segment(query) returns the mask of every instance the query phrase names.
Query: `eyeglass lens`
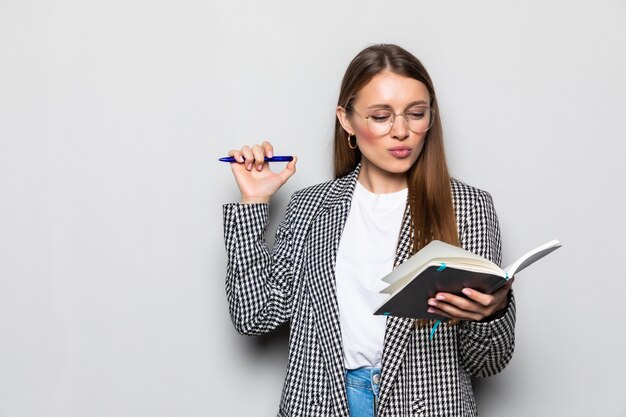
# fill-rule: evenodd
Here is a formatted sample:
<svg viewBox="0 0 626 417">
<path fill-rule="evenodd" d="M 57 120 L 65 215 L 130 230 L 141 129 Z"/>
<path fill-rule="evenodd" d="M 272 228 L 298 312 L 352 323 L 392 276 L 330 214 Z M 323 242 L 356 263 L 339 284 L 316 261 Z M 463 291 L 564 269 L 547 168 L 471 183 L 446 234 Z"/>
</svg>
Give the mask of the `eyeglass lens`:
<svg viewBox="0 0 626 417">
<path fill-rule="evenodd" d="M 403 117 L 408 128 L 415 133 L 425 133 L 432 125 L 433 120 L 430 107 L 418 107 L 407 110 L 404 114 L 395 114 L 389 110 L 383 109 L 376 110 L 369 114 L 367 118 L 368 125 L 372 132 L 376 134 L 385 135 L 391 130 L 394 123 L 398 123 L 398 117 Z"/>
</svg>

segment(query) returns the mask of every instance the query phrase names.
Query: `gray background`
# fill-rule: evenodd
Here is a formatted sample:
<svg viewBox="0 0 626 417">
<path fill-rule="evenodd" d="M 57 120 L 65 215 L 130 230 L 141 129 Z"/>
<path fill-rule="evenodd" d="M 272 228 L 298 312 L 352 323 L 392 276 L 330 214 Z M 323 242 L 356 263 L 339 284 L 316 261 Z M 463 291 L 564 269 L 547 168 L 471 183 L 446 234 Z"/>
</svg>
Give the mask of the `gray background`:
<svg viewBox="0 0 626 417">
<path fill-rule="evenodd" d="M 273 203 L 272 228 L 276 227 L 292 191 L 330 178 L 330 140 L 340 79 L 350 59 L 365 46 L 379 42 L 399 43 L 419 57 L 430 71 L 438 91 L 452 174 L 492 193 L 502 226 L 505 264 L 544 241 L 558 237 L 565 247 L 518 276 L 515 286 L 519 309 L 516 354 L 504 373 L 476 384 L 481 416 L 626 416 L 624 302 L 626 279 L 622 271 L 625 199 L 624 142 L 626 138 L 626 4 L 625 0 L 588 1 L 327 1 L 315 2 L 243 1 L 86 1 L 0 0 L 0 417 L 183 416 L 273 416 L 277 410 L 287 357 L 287 329 L 266 337 L 239 337 L 230 324 L 223 286 L 225 266 L 220 204 L 239 199 L 228 165 L 215 162 L 228 149 L 269 139 L 280 153 L 299 155 L 298 172 L 279 193 Z"/>
</svg>

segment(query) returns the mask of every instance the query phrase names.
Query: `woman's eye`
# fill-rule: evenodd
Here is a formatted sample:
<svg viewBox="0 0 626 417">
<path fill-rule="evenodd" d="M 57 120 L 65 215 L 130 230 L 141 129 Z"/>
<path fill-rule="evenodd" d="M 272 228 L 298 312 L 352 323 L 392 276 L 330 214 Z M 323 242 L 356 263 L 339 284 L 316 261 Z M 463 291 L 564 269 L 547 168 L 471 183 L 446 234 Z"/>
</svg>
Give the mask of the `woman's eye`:
<svg viewBox="0 0 626 417">
<path fill-rule="evenodd" d="M 413 110 L 406 113 L 407 117 L 411 119 L 416 120 L 422 119 L 425 115 L 425 111 L 423 110 Z"/>
<path fill-rule="evenodd" d="M 374 122 L 381 123 L 388 121 L 391 116 L 391 113 L 387 112 L 375 112 L 377 113 L 373 113 L 369 116 Z"/>
</svg>

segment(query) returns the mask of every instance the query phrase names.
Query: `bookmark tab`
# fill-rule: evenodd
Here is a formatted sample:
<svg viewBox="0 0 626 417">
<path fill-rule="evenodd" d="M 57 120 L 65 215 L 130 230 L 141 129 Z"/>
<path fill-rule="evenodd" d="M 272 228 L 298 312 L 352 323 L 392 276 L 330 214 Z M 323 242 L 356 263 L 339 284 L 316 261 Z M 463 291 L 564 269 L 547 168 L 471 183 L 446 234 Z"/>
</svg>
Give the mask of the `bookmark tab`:
<svg viewBox="0 0 626 417">
<path fill-rule="evenodd" d="M 432 341 L 434 335 L 437 329 L 441 323 L 441 320 L 437 320 L 433 326 L 430 333 L 429 338 L 430 341 Z"/>
<path fill-rule="evenodd" d="M 443 271 L 447 267 L 446 263 L 444 263 L 442 262 L 440 266 L 436 271 L 439 272 Z"/>
</svg>

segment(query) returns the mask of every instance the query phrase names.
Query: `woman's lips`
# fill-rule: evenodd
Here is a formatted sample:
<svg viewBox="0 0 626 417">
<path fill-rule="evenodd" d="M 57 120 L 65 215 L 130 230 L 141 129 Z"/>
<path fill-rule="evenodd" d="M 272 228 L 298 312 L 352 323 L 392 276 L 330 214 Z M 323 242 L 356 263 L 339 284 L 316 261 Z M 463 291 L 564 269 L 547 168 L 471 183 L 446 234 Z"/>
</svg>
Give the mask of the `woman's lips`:
<svg viewBox="0 0 626 417">
<path fill-rule="evenodd" d="M 389 151 L 391 155 L 397 158 L 405 158 L 409 156 L 411 152 L 411 148 L 403 147 L 393 147 L 395 148 L 390 148 Z"/>
</svg>

